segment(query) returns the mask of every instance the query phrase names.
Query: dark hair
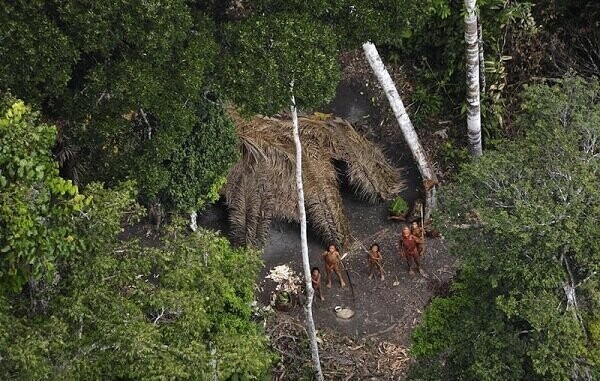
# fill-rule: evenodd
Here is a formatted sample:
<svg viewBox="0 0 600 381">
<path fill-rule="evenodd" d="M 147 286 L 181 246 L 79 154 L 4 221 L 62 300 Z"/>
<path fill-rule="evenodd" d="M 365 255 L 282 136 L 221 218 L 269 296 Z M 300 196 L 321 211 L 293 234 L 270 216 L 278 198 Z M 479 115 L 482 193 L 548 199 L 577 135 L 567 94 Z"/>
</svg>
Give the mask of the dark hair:
<svg viewBox="0 0 600 381">
<path fill-rule="evenodd" d="M 330 248 L 328 247 L 335 246 L 333 247 L 337 250 L 338 248 L 336 247 L 338 246 L 333 243 L 330 243 L 327 247 L 328 250 Z"/>
<path fill-rule="evenodd" d="M 375 243 L 373 243 L 370 247 L 371 250 L 374 246 L 378 246 L 377 247 L 378 252 L 380 248 L 379 244 Z"/>
<path fill-rule="evenodd" d="M 320 274 L 320 271 L 318 267 L 314 267 L 311 269 L 311 273 L 315 271 L 316 269 Z"/>
</svg>

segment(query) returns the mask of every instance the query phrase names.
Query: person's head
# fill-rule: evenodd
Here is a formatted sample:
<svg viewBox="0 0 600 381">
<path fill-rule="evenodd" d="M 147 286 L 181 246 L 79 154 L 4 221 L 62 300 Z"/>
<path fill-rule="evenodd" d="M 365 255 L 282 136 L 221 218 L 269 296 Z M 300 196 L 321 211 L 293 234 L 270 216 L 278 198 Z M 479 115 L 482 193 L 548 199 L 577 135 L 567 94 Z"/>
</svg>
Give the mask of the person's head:
<svg viewBox="0 0 600 381">
<path fill-rule="evenodd" d="M 330 244 L 328 247 L 328 251 L 331 252 L 335 252 L 337 249 L 335 245 L 336 244 Z"/>
<path fill-rule="evenodd" d="M 320 273 L 320 271 L 318 267 L 313 267 L 311 271 L 312 276 L 317 277 Z"/>
<path fill-rule="evenodd" d="M 373 243 L 370 248 L 371 251 L 374 252 L 378 252 L 379 250 L 379 245 L 377 243 Z"/>
<path fill-rule="evenodd" d="M 403 237 L 407 237 L 411 234 L 410 230 L 408 226 L 404 226 L 402 230 L 402 235 Z"/>
<path fill-rule="evenodd" d="M 413 222 L 412 223 L 412 228 L 418 228 L 419 226 L 419 224 L 415 221 Z"/>
</svg>

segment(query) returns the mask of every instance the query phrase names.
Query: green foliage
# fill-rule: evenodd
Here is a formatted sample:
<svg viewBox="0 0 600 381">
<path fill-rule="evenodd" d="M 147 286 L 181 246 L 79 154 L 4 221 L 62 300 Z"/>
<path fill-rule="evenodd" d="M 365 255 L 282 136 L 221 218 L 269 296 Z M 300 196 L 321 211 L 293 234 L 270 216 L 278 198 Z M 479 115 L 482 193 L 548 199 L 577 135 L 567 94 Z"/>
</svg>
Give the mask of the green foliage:
<svg viewBox="0 0 600 381">
<path fill-rule="evenodd" d="M 170 184 L 166 190 L 169 200 L 180 210 L 191 211 L 199 209 L 206 203 L 218 200 L 220 188 L 224 185 L 228 169 L 238 160 L 239 156 L 234 124 L 219 105 L 206 101 L 197 108 L 197 122 L 190 134 L 173 153 L 166 166 L 170 177 Z"/>
<path fill-rule="evenodd" d="M 401 197 L 397 197 L 397 198 L 393 200 L 390 204 L 388 208 L 389 213 L 393 215 L 398 216 L 402 215 L 408 212 L 408 205 L 406 201 Z"/>
<path fill-rule="evenodd" d="M 5 2 L 0 10 L 0 24 L 3 26 L 0 31 L 0 82 L 3 89 L 10 89 L 16 95 L 28 102 L 39 102 L 46 98 L 53 98 L 63 93 L 71 77 L 75 61 L 79 58 L 79 52 L 67 34 L 59 28 L 54 20 L 46 16 L 44 7 L 47 2 L 42 0 L 31 0 L 33 1 Z"/>
<path fill-rule="evenodd" d="M 470 160 L 470 156 L 466 148 L 457 146 L 456 144 L 449 141 L 445 141 L 447 142 L 442 143 L 439 149 L 439 160 L 442 167 L 446 169 L 454 167 L 458 167 L 464 163 L 468 162 Z"/>
<path fill-rule="evenodd" d="M 0 108 L 0 289 L 4 287 L 17 291 L 29 280 L 52 276 L 57 261 L 71 254 L 75 244 L 71 220 L 89 200 L 78 192 L 77 186 L 59 177 L 57 164 L 53 161 L 50 150 L 53 146 L 56 133 L 55 127 L 40 123 L 37 114 L 33 112 L 21 101 L 14 101 L 7 99 Z"/>
<path fill-rule="evenodd" d="M 225 53 L 220 75 L 220 81 L 223 92 L 247 113 L 256 113 L 273 114 L 289 107 L 292 93 L 290 85 L 293 81 L 293 93 L 299 107 L 317 107 L 333 97 L 340 75 L 340 71 L 337 60 L 336 39 L 332 30 L 329 26 L 302 16 L 290 16 L 282 14 L 273 14 L 268 16 L 255 16 L 241 22 L 227 25 L 224 31 L 224 43 Z"/>
<path fill-rule="evenodd" d="M 134 241 L 124 241 L 118 238 L 124 218 L 139 217 L 140 209 L 133 199 L 132 184 L 125 184 L 119 189 L 105 189 L 97 183 L 85 189 L 94 199 L 84 210 L 86 216 L 77 220 L 77 231 L 86 247 L 81 252 L 68 258 L 59 269 L 60 280 L 53 285 L 55 290 L 47 305 L 45 315 L 24 313 L 29 303 L 16 295 L 0 293 L 0 379 L 45 379 L 60 380 L 85 379 L 159 380 L 166 379 L 207 380 L 213 373 L 212 359 L 219 378 L 225 380 L 236 374 L 255 380 L 265 375 L 273 358 L 266 345 L 266 337 L 251 319 L 254 282 L 260 263 L 258 253 L 243 249 L 233 249 L 225 239 L 206 231 L 188 235 L 185 229 L 172 225 L 167 241 L 160 247 L 145 247 Z"/>
<path fill-rule="evenodd" d="M 64 14 L 71 19 L 73 36 L 80 35 L 82 46 L 96 45 L 96 49 L 118 53 L 118 59 L 107 57 L 106 62 L 91 66 L 83 79 L 76 82 L 86 90 L 77 93 L 64 112 L 78 127 L 71 133 L 77 144 L 85 148 L 87 165 L 89 169 L 88 179 L 102 180 L 112 185 L 125 178 L 135 178 L 145 199 L 154 200 L 169 189 L 170 175 L 165 165 L 200 123 L 196 118 L 201 98 L 205 72 L 211 68 L 216 46 L 212 38 L 213 28 L 209 20 L 201 19 L 195 23 L 189 10 L 181 0 L 166 6 L 156 2 L 149 12 L 141 5 L 102 5 L 93 13 L 80 13 L 80 7 L 64 7 Z M 117 20 L 127 14 L 128 24 L 123 25 L 122 37 L 130 43 L 126 45 L 109 37 L 96 40 L 94 35 L 98 21 L 120 24 Z M 211 147 L 196 147 L 200 152 Z"/>
<path fill-rule="evenodd" d="M 38 116 L 21 102 L 7 100 L 3 102 L 0 128 L 0 379 L 44 379 L 61 380 L 84 379 L 178 379 L 205 380 L 215 373 L 223 380 L 235 375 L 256 379 L 265 375 L 273 358 L 267 347 L 266 337 L 252 320 L 254 281 L 260 265 L 258 253 L 242 249 L 233 249 L 225 239 L 204 231 L 189 236 L 179 225 L 171 227 L 169 238 L 159 247 L 147 247 L 134 240 L 123 240 L 123 227 L 138 220 L 144 212 L 134 199 L 134 182 L 127 182 L 109 190 L 97 183 L 89 183 L 83 196 L 71 182 L 59 177 L 57 164 L 49 152 L 55 141 L 56 128 L 38 122 Z M 217 148 L 204 154 L 197 145 L 225 141 L 234 146 L 233 126 L 219 106 L 207 103 L 199 112 L 197 128 L 170 169 L 191 172 L 206 181 L 190 185 L 194 178 L 178 178 L 182 186 L 194 186 L 199 195 L 216 195 L 221 168 L 235 159 L 234 150 L 220 156 Z M 220 160 L 211 167 L 210 162 L 215 156 Z M 20 290 L 27 281 L 27 289 Z"/>
<path fill-rule="evenodd" d="M 424 27 L 430 14 L 443 15 L 449 11 L 445 0 L 429 0 L 418 2 L 407 0 L 316 0 L 305 1 L 295 0 L 290 1 L 272 0 L 253 0 L 259 14 L 286 13 L 292 15 L 300 14 L 333 26 L 338 39 L 339 46 L 343 49 L 354 49 L 366 41 L 370 41 L 378 45 L 390 45 L 398 47 L 404 46 L 413 35 L 414 31 Z"/>
<path fill-rule="evenodd" d="M 423 86 L 417 85 L 412 96 L 412 101 L 416 104 L 416 108 L 412 117 L 416 126 L 421 127 L 428 126 L 429 122 L 429 118 L 437 116 L 442 111 L 444 99 L 436 92 L 432 92 Z"/>
<path fill-rule="evenodd" d="M 136 184 L 130 181 L 119 184 L 107 190 L 102 183 L 91 183 L 85 187 L 85 191 L 93 201 L 91 205 L 85 209 L 84 213 L 75 226 L 75 233 L 80 244 L 79 252 L 95 252 L 104 250 L 108 246 L 116 246 L 119 242 L 119 235 L 124 231 L 123 226 L 138 223 L 146 211 L 135 201 L 136 191 Z"/>
<path fill-rule="evenodd" d="M 600 165 L 597 142 L 600 135 L 600 84 L 596 81 L 587 83 L 578 79 L 568 78 L 555 86 L 541 85 L 530 88 L 525 94 L 524 112 L 518 123 L 529 132 L 523 140 L 503 145 L 502 149 L 464 166 L 455 184 L 446 188 L 441 197 L 443 224 L 450 227 L 463 223 L 474 225 L 469 229 L 449 229 L 448 233 L 455 243 L 454 247 L 463 264 L 450 298 L 434 300 L 426 312 L 423 325 L 415 331 L 413 353 L 421 360 L 412 370 L 412 379 L 451 379 L 494 380 L 499 379 L 562 380 L 587 374 L 598 376 L 600 370 L 596 334 L 600 315 L 599 286 L 596 275 L 600 269 L 600 228 L 596 222 L 600 211 Z M 567 296 L 570 289 L 574 296 Z"/>
<path fill-rule="evenodd" d="M 75 0 L 49 2 L 37 1 L 10 4 L 0 10 L 0 22 L 5 26 L 0 33 L 0 89 L 11 89 L 26 101 L 38 104 L 46 117 L 59 122 L 63 135 L 79 153 L 76 159 L 82 161 L 87 170 L 83 182 L 102 181 L 112 186 L 125 179 L 136 179 L 143 199 L 155 201 L 158 197 L 165 197 L 186 208 L 215 197 L 206 195 L 222 181 L 233 158 L 224 160 L 235 149 L 231 125 L 217 108 L 204 105 L 203 93 L 206 73 L 212 69 L 217 47 L 214 37 L 214 23 L 183 0 L 167 0 L 91 3 Z M 201 159 L 193 165 L 206 167 L 203 171 L 196 167 L 194 175 L 207 175 L 201 180 L 176 185 L 195 189 L 187 193 L 178 189 L 175 194 L 168 194 L 173 182 L 169 161 L 186 159 L 185 154 L 194 151 Z M 198 138 L 200 131 L 206 130 L 206 137 Z"/>
</svg>

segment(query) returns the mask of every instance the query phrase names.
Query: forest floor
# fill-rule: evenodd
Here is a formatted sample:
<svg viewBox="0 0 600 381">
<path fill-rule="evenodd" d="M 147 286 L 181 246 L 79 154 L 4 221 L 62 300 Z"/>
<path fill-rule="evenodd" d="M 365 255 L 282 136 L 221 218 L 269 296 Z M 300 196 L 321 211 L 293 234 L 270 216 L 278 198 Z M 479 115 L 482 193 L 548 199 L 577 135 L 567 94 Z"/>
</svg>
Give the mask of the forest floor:
<svg viewBox="0 0 600 381">
<path fill-rule="evenodd" d="M 344 261 L 352 282 L 354 295 L 349 284 L 343 290 L 334 275 L 332 289 L 327 289 L 323 278 L 324 301 L 316 300 L 313 313 L 318 333 L 323 371 L 327 380 L 404 380 L 410 361 L 410 336 L 415 326 L 419 324 L 424 309 L 433 296 L 448 294 L 449 282 L 455 274 L 457 262 L 449 253 L 444 237 L 426 240 L 426 255 L 421 259 L 426 276 L 408 273 L 405 261 L 398 256 L 397 249 L 402 223 L 387 220 L 387 203 L 373 205 L 360 200 L 342 179 L 341 190 L 345 212 L 349 220 L 352 236 L 366 248 L 375 242 L 379 244 L 384 258 L 385 280 L 368 279 L 365 250 L 357 243 L 341 254 L 348 253 Z M 404 171 L 406 189 L 400 194 L 410 204 L 420 197 L 421 178 L 388 103 L 362 53 L 359 49 L 342 56 L 343 75 L 334 100 L 329 105 L 318 111 L 339 116 L 351 122 L 355 128 L 382 148 L 389 160 Z M 266 321 L 266 326 L 273 348 L 279 352 L 281 360 L 274 370 L 274 380 L 288 380 L 311 379 L 311 366 L 304 328 L 303 308 L 298 305 L 287 312 L 274 312 Z M 259 301 L 265 305 L 269 304 L 275 283 L 265 277 L 273 267 L 287 263 L 297 273 L 302 274 L 301 252 L 298 225 L 275 221 L 271 229 L 270 240 L 264 250 L 264 265 L 257 282 Z M 390 71 L 409 114 L 417 112 L 409 101 L 413 90 L 409 79 L 413 76 L 402 67 L 392 66 Z M 225 205 L 219 205 L 203 212 L 199 217 L 200 225 L 227 233 L 227 218 Z M 443 139 L 433 132 L 449 124 L 436 122 L 431 129 L 417 131 L 425 149 L 432 158 Z M 321 255 L 326 248 L 309 228 L 308 241 L 311 265 L 324 270 Z M 348 307 L 356 313 L 350 320 L 338 319 L 334 310 L 335 306 Z M 344 279 L 349 283 L 345 272 Z"/>
</svg>

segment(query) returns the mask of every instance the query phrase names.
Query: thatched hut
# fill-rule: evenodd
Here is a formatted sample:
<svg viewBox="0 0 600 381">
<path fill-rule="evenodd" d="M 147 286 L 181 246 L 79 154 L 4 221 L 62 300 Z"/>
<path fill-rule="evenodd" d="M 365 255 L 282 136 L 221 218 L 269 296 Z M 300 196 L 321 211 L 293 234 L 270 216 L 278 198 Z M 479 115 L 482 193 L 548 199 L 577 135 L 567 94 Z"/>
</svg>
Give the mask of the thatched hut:
<svg viewBox="0 0 600 381">
<path fill-rule="evenodd" d="M 362 136 L 346 121 L 339 118 L 324 120 L 308 117 L 300 117 L 299 122 L 303 153 L 303 176 L 308 222 L 324 241 L 343 246 L 348 242 L 349 236 L 348 220 L 343 211 L 336 162 L 344 162 L 347 168 L 344 174 L 359 196 L 369 202 L 391 199 L 404 188 L 400 170 L 391 165 L 379 148 Z M 293 141 L 291 120 L 287 119 L 257 116 L 250 119 L 244 119 L 234 112 L 229 111 L 237 127 L 240 143 L 241 159 L 229 172 L 225 193 L 233 239 L 238 244 L 261 247 L 267 242 L 271 221 L 275 219 L 298 222 L 297 197 L 295 182 L 295 150 Z"/>
</svg>

